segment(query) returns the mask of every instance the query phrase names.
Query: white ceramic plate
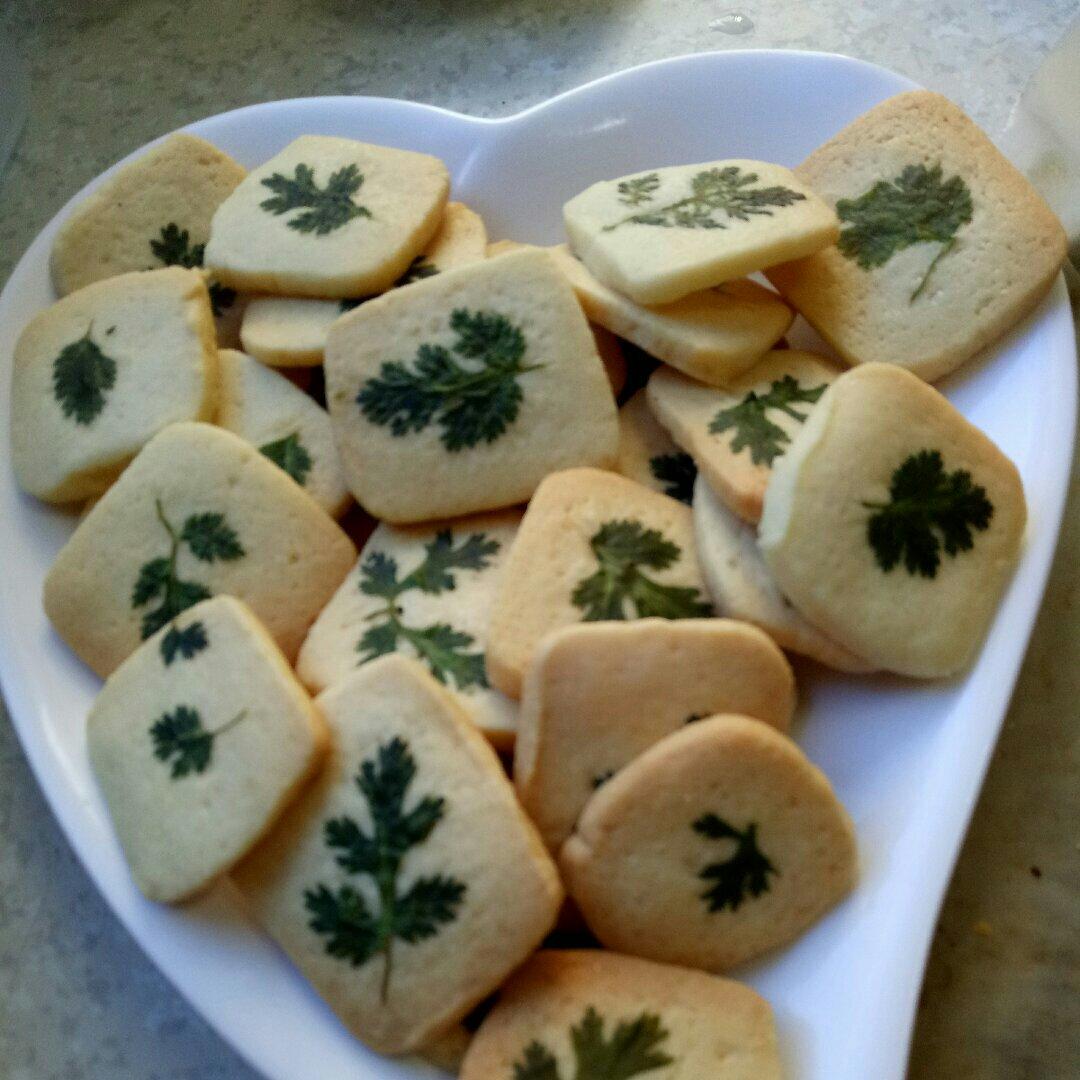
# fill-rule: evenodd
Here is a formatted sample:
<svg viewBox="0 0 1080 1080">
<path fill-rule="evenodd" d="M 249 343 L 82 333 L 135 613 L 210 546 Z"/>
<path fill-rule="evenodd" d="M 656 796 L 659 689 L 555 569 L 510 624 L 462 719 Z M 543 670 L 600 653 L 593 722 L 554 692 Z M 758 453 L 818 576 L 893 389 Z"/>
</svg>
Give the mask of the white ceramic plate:
<svg viewBox="0 0 1080 1080">
<path fill-rule="evenodd" d="M 947 685 L 809 675 L 802 679 L 801 744 L 832 780 L 856 822 L 863 855 L 863 880 L 856 892 L 793 947 L 742 974 L 774 1004 L 792 1080 L 898 1080 L 903 1075 L 915 1005 L 934 920 L 1013 687 L 1044 587 L 1063 508 L 1074 430 L 1076 386 L 1074 338 L 1061 282 L 1035 315 L 945 387 L 951 399 L 1017 462 L 1026 487 L 1032 524 L 1024 557 L 977 665 L 964 680 Z M 190 127 L 252 167 L 304 132 L 342 135 L 438 154 L 452 170 L 455 194 L 481 211 L 493 236 L 551 243 L 560 238 L 562 201 L 597 179 L 664 165 L 736 156 L 793 164 L 872 104 L 913 84 L 885 70 L 835 55 L 776 52 L 728 52 L 663 61 L 606 78 L 505 120 L 482 120 L 406 102 L 360 98 L 322 98 L 264 104 L 217 116 Z M 9 467 L 1 470 L 0 491 L 0 677 L 24 748 L 57 817 L 109 904 L 153 960 L 236 1049 L 272 1080 L 439 1075 L 428 1067 L 383 1061 L 352 1039 L 272 944 L 253 928 L 227 884 L 193 906 L 175 911 L 145 902 L 132 886 L 87 766 L 83 721 L 99 683 L 51 633 L 39 603 L 43 576 L 75 522 L 19 493 Z M 29 248 L 0 298 L 0 446 L 8 446 L 9 368 L 14 339 L 31 314 L 51 301 L 46 262 L 52 238 L 64 209 Z"/>
</svg>

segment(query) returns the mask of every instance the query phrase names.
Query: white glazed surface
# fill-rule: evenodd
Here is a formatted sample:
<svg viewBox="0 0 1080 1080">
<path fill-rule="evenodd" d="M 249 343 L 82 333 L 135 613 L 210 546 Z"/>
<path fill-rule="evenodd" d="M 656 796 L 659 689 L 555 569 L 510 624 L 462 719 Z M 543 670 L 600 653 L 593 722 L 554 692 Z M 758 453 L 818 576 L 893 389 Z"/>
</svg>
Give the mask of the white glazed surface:
<svg viewBox="0 0 1080 1080">
<path fill-rule="evenodd" d="M 857 823 L 864 878 L 857 892 L 790 949 L 739 974 L 773 1002 L 791 1080 L 899 1080 L 903 1075 L 915 1004 L 934 919 L 997 734 L 1041 597 L 1062 513 L 1075 421 L 1075 350 L 1064 290 L 1060 283 L 1031 318 L 941 388 L 1018 463 L 1032 517 L 1024 556 L 977 664 L 962 681 L 928 685 L 800 672 L 800 744 L 829 775 Z M 455 196 L 481 211 L 492 235 L 546 243 L 559 239 L 561 202 L 593 180 L 662 164 L 745 156 L 792 164 L 874 102 L 913 85 L 901 77 L 855 60 L 819 54 L 731 52 L 668 60 L 612 76 L 505 120 L 480 120 L 410 103 L 368 98 L 308 99 L 253 106 L 190 127 L 252 166 L 303 132 L 338 134 L 439 154 L 452 170 Z M 130 882 L 87 765 L 82 722 L 98 684 L 51 633 L 40 606 L 41 581 L 74 522 L 20 494 L 8 467 L 0 479 L 0 655 L 0 679 L 27 755 L 65 832 L 112 908 L 154 961 L 236 1049 L 271 1080 L 305 1080 L 312 1076 L 408 1077 L 440 1075 L 428 1067 L 384 1061 L 355 1043 L 268 940 L 249 923 L 232 889 L 223 885 L 195 905 L 175 911 L 145 902 Z M 9 357 L 18 331 L 32 313 L 51 301 L 46 258 L 60 212 L 22 258 L 0 299 L 0 445 L 8 444 Z"/>
</svg>

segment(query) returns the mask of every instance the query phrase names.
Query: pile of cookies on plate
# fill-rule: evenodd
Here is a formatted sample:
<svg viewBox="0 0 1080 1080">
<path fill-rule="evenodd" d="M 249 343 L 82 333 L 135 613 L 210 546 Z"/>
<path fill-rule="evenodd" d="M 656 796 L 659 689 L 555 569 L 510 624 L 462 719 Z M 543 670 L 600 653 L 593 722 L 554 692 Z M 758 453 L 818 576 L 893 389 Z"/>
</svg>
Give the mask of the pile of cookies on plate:
<svg viewBox="0 0 1080 1080">
<path fill-rule="evenodd" d="M 304 135 L 251 173 L 200 138 L 175 134 L 115 171 L 62 222 L 51 255 L 58 300 L 26 326 L 13 357 L 13 465 L 26 492 L 83 511 L 46 580 L 44 604 L 57 633 L 106 682 L 87 720 L 87 751 L 136 885 L 153 900 L 180 902 L 228 873 L 258 919 L 353 1033 L 381 1053 L 426 1053 L 470 1080 L 698 1076 L 766 1080 L 782 1073 L 769 1005 L 724 973 L 794 941 L 853 888 L 858 871 L 854 827 L 827 780 L 790 737 L 797 687 L 785 649 L 842 672 L 953 677 L 971 664 L 1019 556 L 1026 506 L 1015 466 L 931 385 L 1002 335 L 1046 294 L 1065 253 L 1060 223 L 972 122 L 944 98 L 918 91 L 886 100 L 794 169 L 743 159 L 664 167 L 594 184 L 564 206 L 568 246 L 490 243 L 476 210 L 449 200 L 449 173 L 436 157 L 337 137 Z M 787 345 L 797 313 L 827 342 L 820 355 Z"/>
</svg>

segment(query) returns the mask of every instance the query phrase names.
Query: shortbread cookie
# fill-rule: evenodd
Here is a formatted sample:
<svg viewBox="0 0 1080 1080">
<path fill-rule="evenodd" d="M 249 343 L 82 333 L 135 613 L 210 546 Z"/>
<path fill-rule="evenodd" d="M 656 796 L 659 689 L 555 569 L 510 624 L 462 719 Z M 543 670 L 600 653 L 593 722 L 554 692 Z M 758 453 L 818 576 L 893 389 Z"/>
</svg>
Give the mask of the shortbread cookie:
<svg viewBox="0 0 1080 1080">
<path fill-rule="evenodd" d="M 335 137 L 308 135 L 298 138 L 246 178 L 214 214 L 204 262 L 218 280 L 234 288 L 296 296 L 351 297 L 371 295 L 389 288 L 410 266 L 439 228 L 450 187 L 446 165 L 432 156 Z"/>
<path fill-rule="evenodd" d="M 775 467 L 760 526 L 760 547 L 778 586 L 804 616 L 843 645 L 884 669 L 911 676 L 933 678 L 957 673 L 969 664 L 987 629 L 1018 558 L 1027 516 L 1021 480 L 1013 463 L 939 393 L 902 368 L 874 364 L 851 370 L 837 380 Z"/>
<path fill-rule="evenodd" d="M 926 380 L 935 380 L 955 369 L 1030 311 L 1047 292 L 1064 260 L 1067 240 L 1060 223 L 1035 190 L 959 107 L 929 91 L 915 91 L 892 97 L 855 121 L 809 157 L 795 172 L 836 208 L 842 229 L 837 245 L 804 259 L 770 269 L 769 279 L 846 361 L 852 364 L 877 361 L 903 366 Z"/>
<path fill-rule="evenodd" d="M 662 425 L 654 418 L 643 390 L 635 394 L 619 411 L 619 451 L 616 470 L 624 476 L 654 490 L 662 492 L 687 504 L 691 503 L 697 467 L 692 458 L 675 443 Z"/>
<path fill-rule="evenodd" d="M 795 686 L 791 668 L 780 649 L 758 627 L 725 619 L 681 620 L 645 619 L 629 623 L 598 623 L 565 627 L 546 636 L 537 647 L 524 681 L 513 777 L 523 804 L 549 847 L 556 850 L 570 834 L 580 813 L 593 792 L 647 748 L 687 724 L 721 712 L 754 716 L 786 732 L 795 706 Z"/>
<path fill-rule="evenodd" d="M 719 614 L 759 626 L 785 650 L 810 657 L 831 668 L 850 673 L 864 673 L 874 670 L 874 666 L 844 648 L 806 620 L 780 592 L 759 549 L 755 530 L 732 513 L 712 490 L 703 476 L 699 476 L 694 487 L 693 518 L 697 555 L 707 590 Z"/>
<path fill-rule="evenodd" d="M 572 249 L 599 280 L 641 304 L 663 304 L 779 263 L 807 256 L 835 242 L 838 230 L 836 215 L 805 181 L 783 166 L 758 161 L 735 159 L 663 168 L 625 178 L 597 183 L 564 205 L 564 220 Z"/>
<path fill-rule="evenodd" d="M 272 823 L 320 761 L 328 742 L 324 723 L 271 637 L 246 606 L 230 597 L 217 597 L 194 606 L 146 641 L 111 675 L 95 702 L 87 722 L 87 744 L 90 761 L 136 884 L 150 899 L 171 902 L 185 899 L 204 888 L 248 851 Z"/>
<path fill-rule="evenodd" d="M 852 889 L 856 875 L 857 852 L 852 824 L 827 780 L 791 740 L 760 721 L 730 714 L 694 723 L 647 749 L 592 796 L 559 857 L 565 883 L 592 930 L 606 947 L 651 959 L 724 972 L 793 940 Z"/>
<path fill-rule="evenodd" d="M 636 303 L 600 282 L 564 245 L 548 249 L 570 283 L 587 317 L 661 360 L 695 378 L 714 385 L 724 385 L 750 367 L 785 334 L 792 322 L 795 314 L 773 291 L 744 278 L 691 294 L 673 303 L 649 307 Z"/>
<path fill-rule="evenodd" d="M 516 799 L 498 759 L 452 696 L 412 659 L 388 655 L 358 670 L 322 694 L 316 701 L 331 728 L 331 754 L 320 777 L 285 814 L 277 828 L 235 871 L 234 878 L 260 921 L 351 1031 L 379 1052 L 397 1055 L 421 1048 L 459 1021 L 535 949 L 555 921 L 563 893 L 556 870 Z"/>
<path fill-rule="evenodd" d="M 521 512 L 514 510 L 410 528 L 380 524 L 365 545 L 355 570 L 348 575 L 313 625 L 299 655 L 297 670 L 303 682 L 317 692 L 331 686 L 360 666 L 385 653 L 398 651 L 421 660 L 436 678 L 454 692 L 477 726 L 500 748 L 512 747 L 517 718 L 517 704 L 488 685 L 484 659 L 491 608 L 505 561 L 520 522 Z"/>
<path fill-rule="evenodd" d="M 12 379 L 12 460 L 20 485 L 32 494 L 51 502 L 66 502 L 100 495 L 148 440 L 167 425 L 178 421 L 208 419 L 214 411 L 217 359 L 213 320 L 203 277 L 198 271 L 172 268 L 150 272 L 126 274 L 89 285 L 38 313 L 24 329 L 15 346 Z"/>
<path fill-rule="evenodd" d="M 581 622 L 624 620 L 654 616 L 671 619 L 700 618 L 712 614 L 697 564 L 690 511 L 684 505 L 613 473 L 584 468 L 561 471 L 544 479 L 530 503 L 504 569 L 491 620 L 487 653 L 488 674 L 493 684 L 516 699 L 521 693 L 522 680 L 541 638 L 556 629 Z"/>
<path fill-rule="evenodd" d="M 635 1077 L 646 1073 L 676 1080 L 782 1080 L 774 1020 L 768 1003 L 754 991 L 732 980 L 599 950 L 546 950 L 538 952 L 503 988 L 497 1004 L 482 1024 L 464 1060 L 460 1080 L 528 1080 L 600 1080 Z"/>
<path fill-rule="evenodd" d="M 480 215 L 461 202 L 448 202 L 445 208 L 439 229 L 423 252 L 406 272 L 398 284 L 405 284 L 454 268 L 484 259 L 487 254 L 487 239 L 486 228 Z"/>
<path fill-rule="evenodd" d="M 725 389 L 706 386 L 669 369 L 660 369 L 652 375 L 647 390 L 649 408 L 682 448 L 690 454 L 716 494 L 741 518 L 751 523 L 760 519 L 762 502 L 774 462 L 785 452 L 795 431 L 806 419 L 840 370 L 818 355 L 794 350 L 772 351 Z"/>
<path fill-rule="evenodd" d="M 155 437 L 79 524 L 51 567 L 44 584 L 44 608 L 58 633 L 87 665 L 106 677 L 145 639 L 193 604 L 221 592 L 244 600 L 292 662 L 314 617 L 329 600 L 355 560 L 355 547 L 333 520 L 285 473 L 237 435 L 206 424 L 175 424 Z"/>
<path fill-rule="evenodd" d="M 545 252 L 513 253 L 456 269 L 372 300 L 332 326 L 326 349 L 327 398 L 347 479 L 359 502 L 375 516 L 396 522 L 424 521 L 513 505 L 529 498 L 545 474 L 574 465 L 611 465 L 617 450 L 616 407 L 587 323 L 568 285 Z"/>
<path fill-rule="evenodd" d="M 176 265 L 187 268 L 201 266 L 212 217 L 217 208 L 245 177 L 246 170 L 223 152 L 201 138 L 182 132 L 170 135 L 140 157 L 120 167 L 72 211 L 58 231 L 52 247 L 50 266 L 54 286 L 61 296 L 102 279 L 134 271 Z M 231 299 L 220 288 L 215 291 L 216 307 L 223 309 Z"/>
<path fill-rule="evenodd" d="M 353 500 L 344 483 L 328 415 L 317 403 L 288 379 L 241 352 L 223 349 L 219 354 L 221 373 L 217 423 L 251 443 L 301 485 L 324 510 L 336 517 L 344 513 Z"/>
</svg>

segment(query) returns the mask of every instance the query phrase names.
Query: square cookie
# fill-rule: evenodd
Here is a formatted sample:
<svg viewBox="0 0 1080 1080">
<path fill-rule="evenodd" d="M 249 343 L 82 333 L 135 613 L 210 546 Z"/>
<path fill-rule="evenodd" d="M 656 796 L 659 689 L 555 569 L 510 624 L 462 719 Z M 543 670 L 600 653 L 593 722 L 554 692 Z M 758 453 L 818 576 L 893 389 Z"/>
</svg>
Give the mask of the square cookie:
<svg viewBox="0 0 1080 1080">
<path fill-rule="evenodd" d="M 557 472 L 543 481 L 529 505 L 506 564 L 492 613 L 487 654 L 488 673 L 492 683 L 514 698 L 520 697 L 523 677 L 542 638 L 555 629 L 581 622 L 616 621 L 653 616 L 672 619 L 699 618 L 712 614 L 697 564 L 690 510 L 679 502 L 610 472 L 582 468 Z"/>
<path fill-rule="evenodd" d="M 811 254 L 837 240 L 836 215 L 805 181 L 782 166 L 758 161 L 733 159 L 672 167 L 594 184 L 564 205 L 564 220 L 572 249 L 599 280 L 641 304 L 663 304 L 779 263 Z"/>
<path fill-rule="evenodd" d="M 512 747 L 517 719 L 517 704 L 489 685 L 484 659 L 491 608 L 505 561 L 520 522 L 521 512 L 514 510 L 409 528 L 380 524 L 366 543 L 354 571 L 348 575 L 309 631 L 298 658 L 297 671 L 303 682 L 318 693 L 379 656 L 396 651 L 419 659 L 436 679 L 453 691 L 471 718 L 498 748 Z"/>
<path fill-rule="evenodd" d="M 691 1080 L 781 1080 L 782 1072 L 772 1012 L 767 1002 L 752 990 L 729 979 L 598 950 L 544 950 L 537 953 L 504 987 L 495 1007 L 482 1023 L 462 1065 L 461 1080 L 541 1080 L 627 1078 L 647 1074 Z"/>
<path fill-rule="evenodd" d="M 380 1053 L 399 1054 L 419 1049 L 452 1027 L 527 958 L 554 924 L 563 895 L 558 875 L 537 834 L 519 806 L 498 759 L 456 702 L 415 660 L 388 655 L 358 670 L 322 694 L 317 702 L 331 729 L 331 754 L 320 777 L 285 814 L 275 831 L 233 872 L 256 917 L 354 1034 Z"/>
<path fill-rule="evenodd" d="M 82 520 L 58 555 L 44 582 L 44 607 L 54 627 L 76 654 L 100 675 L 107 676 L 148 637 L 193 604 L 219 592 L 234 595 L 253 609 L 291 663 L 314 617 L 329 600 L 355 560 L 355 547 L 334 521 L 277 466 L 236 435 L 206 424 L 175 424 L 154 438 Z"/>
<path fill-rule="evenodd" d="M 682 620 L 644 619 L 628 623 L 593 623 L 557 629 L 542 640 L 525 677 L 514 765 L 514 781 L 523 804 L 550 849 L 559 850 L 591 795 L 634 758 L 666 735 L 713 714 L 733 712 L 755 717 L 787 732 L 795 704 L 795 685 L 791 668 L 778 646 L 759 628 L 728 619 Z"/>
<path fill-rule="evenodd" d="M 292 477 L 325 511 L 339 518 L 353 502 L 344 482 L 328 413 L 286 377 L 239 351 L 220 350 L 220 378 L 217 423 L 250 443 Z"/>
<path fill-rule="evenodd" d="M 15 346 L 12 379 L 12 461 L 20 485 L 32 494 L 49 502 L 67 502 L 101 495 L 132 458 L 159 430 L 176 421 L 210 419 L 215 406 L 217 358 L 213 321 L 204 279 L 198 271 L 171 268 L 126 274 L 86 286 L 38 313 L 24 329 Z"/>
<path fill-rule="evenodd" d="M 589 327 L 568 285 L 545 252 L 523 251 L 462 267 L 372 300 L 333 325 L 326 352 L 327 398 L 348 483 L 362 506 L 375 516 L 400 523 L 437 519 L 517 504 L 529 498 L 545 474 L 574 465 L 610 465 L 617 450 L 617 421 L 614 400 Z"/>
<path fill-rule="evenodd" d="M 932 678 L 956 674 L 968 666 L 982 641 L 1018 559 L 1026 522 L 1026 504 L 1017 468 L 986 435 L 969 423 L 942 395 L 900 367 L 870 363 L 847 372 L 836 381 L 773 470 L 760 525 L 759 544 L 775 582 L 799 612 L 837 642 L 885 670 L 916 677 Z"/>
<path fill-rule="evenodd" d="M 655 419 L 646 399 L 645 390 L 640 390 L 619 410 L 619 449 L 616 471 L 639 484 L 668 495 L 688 505 L 692 502 L 694 481 L 697 474 L 697 467 L 690 455 L 681 450 L 661 424 Z"/>
<path fill-rule="evenodd" d="M 246 606 L 229 597 L 216 597 L 193 607 L 145 642 L 108 678 L 87 719 L 87 742 L 90 761 L 133 876 L 140 889 L 151 899 L 172 902 L 187 898 L 207 886 L 253 846 L 318 765 L 328 742 L 324 723 L 271 637 Z"/>
<path fill-rule="evenodd" d="M 795 431 L 803 424 L 840 369 L 820 356 L 795 350 L 773 350 L 725 389 L 709 387 L 663 367 L 651 376 L 646 392 L 650 409 L 679 445 L 691 455 L 713 489 L 740 518 L 753 523 L 760 519 L 762 502 L 775 460 L 785 452 Z"/>
<path fill-rule="evenodd" d="M 371 295 L 389 288 L 406 270 L 439 228 L 450 187 L 446 165 L 432 156 L 335 137 L 308 135 L 299 137 L 247 177 L 214 214 L 204 262 L 218 280 L 234 288 L 288 295 L 335 298 Z"/>
<path fill-rule="evenodd" d="M 841 229 L 838 245 L 768 271 L 771 281 L 848 363 L 885 362 L 902 366 L 931 382 L 953 370 L 1027 314 L 1048 291 L 1065 257 L 1066 239 L 1061 224 L 1036 191 L 968 117 L 946 98 L 923 90 L 893 96 L 852 123 L 814 153 L 796 170 L 801 180 L 812 185 L 839 214 Z"/>
</svg>

